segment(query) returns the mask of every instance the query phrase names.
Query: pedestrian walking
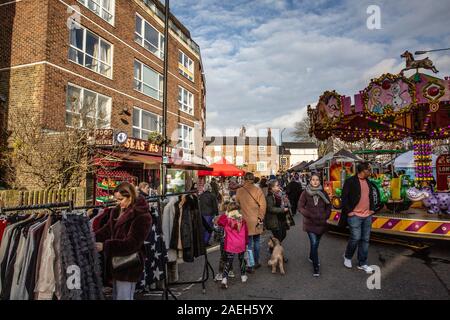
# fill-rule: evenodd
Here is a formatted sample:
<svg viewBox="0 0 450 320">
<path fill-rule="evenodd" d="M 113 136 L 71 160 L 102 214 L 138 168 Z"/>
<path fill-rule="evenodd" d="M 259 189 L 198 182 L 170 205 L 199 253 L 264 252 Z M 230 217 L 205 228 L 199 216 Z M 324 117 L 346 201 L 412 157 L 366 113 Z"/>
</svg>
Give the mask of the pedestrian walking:
<svg viewBox="0 0 450 320">
<path fill-rule="evenodd" d="M 229 182 L 228 186 L 229 194 L 230 198 L 232 198 L 236 195 L 237 189 L 241 187 L 236 178 L 237 177 L 232 177 Z"/>
<path fill-rule="evenodd" d="M 303 229 L 308 235 L 310 242 L 310 247 L 309 260 L 313 265 L 313 276 L 318 277 L 320 274 L 320 265 L 318 253 L 319 244 L 322 236 L 327 230 L 327 221 L 331 213 L 331 203 L 328 194 L 323 189 L 320 182 L 320 176 L 313 174 L 310 181 L 305 190 L 302 194 L 299 201 L 298 208 L 299 212 L 303 215 Z"/>
<path fill-rule="evenodd" d="M 297 212 L 297 206 L 300 196 L 302 192 L 302 188 L 300 183 L 299 181 L 299 177 L 298 173 L 295 173 L 294 177 L 289 183 L 287 186 L 286 191 L 286 195 L 287 193 L 292 209 L 292 213 L 295 215 Z"/>
<path fill-rule="evenodd" d="M 267 196 L 268 192 L 268 189 L 269 187 L 267 178 L 263 177 L 260 181 L 259 187 L 260 187 L 264 194 L 264 196 Z"/>
<path fill-rule="evenodd" d="M 212 192 L 212 186 L 208 183 L 204 185 L 204 192 L 199 196 L 199 200 L 200 210 L 203 218 L 206 222 L 210 228 L 213 228 L 213 224 L 212 222 L 215 216 L 219 214 L 217 198 Z M 213 233 L 205 229 L 203 238 L 206 246 L 209 246 L 209 242 L 212 234 Z"/>
<path fill-rule="evenodd" d="M 348 268 L 352 268 L 352 257 L 358 247 L 358 264 L 357 268 L 363 270 L 367 273 L 373 273 L 374 270 L 368 264 L 368 257 L 369 243 L 372 221 L 372 216 L 378 208 L 380 199 L 377 188 L 367 179 L 371 173 L 370 163 L 364 162 L 357 165 L 357 174 L 347 179 L 344 184 L 342 192 L 342 215 L 341 220 L 348 223 L 350 230 L 350 238 L 344 256 L 344 265 Z"/>
<path fill-rule="evenodd" d="M 289 208 L 283 207 L 281 205 L 281 198 L 276 197 L 276 194 L 280 192 L 280 188 L 279 184 L 277 180 L 271 180 L 268 185 L 268 193 L 266 199 L 267 206 L 265 220 L 265 225 L 267 229 L 271 231 L 274 237 L 278 239 L 280 243 L 285 239 L 287 230 L 287 215 L 289 211 Z"/>
<path fill-rule="evenodd" d="M 144 197 L 145 198 L 149 196 L 150 194 L 150 185 L 146 182 L 141 182 L 138 187 L 138 191 L 139 195 Z"/>
<path fill-rule="evenodd" d="M 220 197 L 219 186 L 217 182 L 216 178 L 212 178 L 210 183 L 212 188 L 212 192 L 216 197 L 219 201 L 220 203 L 219 195 Z"/>
<path fill-rule="evenodd" d="M 219 270 L 214 280 L 217 281 L 222 281 L 223 277 L 223 273 L 227 259 L 227 254 L 224 247 L 225 239 L 225 231 L 223 227 L 218 225 L 217 222 L 220 217 L 226 213 L 226 209 L 221 209 L 219 215 L 214 218 L 213 223 L 214 221 L 214 226 L 213 226 L 215 234 L 219 240 L 220 246 L 220 251 Z M 233 270 L 233 264 L 228 271 L 228 277 L 231 278 L 235 277 Z M 222 206 L 226 208 L 230 201 L 226 201 Z"/>
<path fill-rule="evenodd" d="M 228 288 L 228 281 L 229 271 L 233 263 L 235 255 L 237 255 L 240 263 L 241 280 L 243 283 L 247 282 L 248 278 L 246 274 L 246 265 L 245 254 L 248 241 L 248 231 L 246 222 L 239 208 L 239 205 L 235 202 L 231 202 L 228 206 L 226 214 L 220 216 L 217 222 L 218 225 L 224 228 L 225 233 L 224 244 L 224 249 L 226 253 L 226 261 L 222 276 L 222 288 Z"/>
<path fill-rule="evenodd" d="M 262 190 L 254 185 L 254 176 L 252 172 L 247 172 L 244 177 L 244 185 L 237 190 L 236 200 L 240 207 L 242 214 L 247 225 L 249 238 L 249 248 L 253 253 L 255 265 L 255 269 L 261 266 L 259 262 L 260 246 L 260 236 L 263 231 L 263 223 L 266 212 L 266 200 Z M 249 272 L 253 272 L 253 268 L 250 268 Z"/>
<path fill-rule="evenodd" d="M 152 220 L 148 204 L 143 196 L 137 196 L 135 187 L 127 182 L 122 182 L 114 191 L 114 195 L 119 205 L 112 210 L 108 223 L 95 233 L 97 250 L 104 253 L 106 266 L 105 277 L 107 281 L 113 282 L 113 300 L 133 300 L 136 284 L 139 281 L 144 269 L 144 242 L 147 238 L 151 230 Z"/>
</svg>

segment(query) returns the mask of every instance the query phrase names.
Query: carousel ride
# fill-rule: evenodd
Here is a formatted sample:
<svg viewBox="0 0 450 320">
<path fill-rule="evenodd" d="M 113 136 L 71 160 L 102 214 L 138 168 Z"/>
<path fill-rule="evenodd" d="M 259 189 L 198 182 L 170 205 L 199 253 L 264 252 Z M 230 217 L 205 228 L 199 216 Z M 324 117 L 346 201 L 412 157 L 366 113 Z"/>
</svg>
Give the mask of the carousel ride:
<svg viewBox="0 0 450 320">
<path fill-rule="evenodd" d="M 376 139 L 387 142 L 413 140 L 415 175 L 414 180 L 405 175 L 394 177 L 382 173 L 371 180 L 377 185 L 384 208 L 374 215 L 372 225 L 373 231 L 429 238 L 450 239 L 450 183 L 438 183 L 437 189 L 433 190 L 435 180 L 432 173 L 432 141 L 450 139 L 450 77 L 442 79 L 419 72 L 419 68 L 429 69 L 436 73 L 436 69 L 428 58 L 416 62 L 408 50 L 401 56 L 407 59 L 407 67 L 399 74 L 384 74 L 376 79 L 372 79 L 369 85 L 354 96 L 354 105 L 348 96 L 341 95 L 335 91 L 327 91 L 322 94 L 315 109 L 308 105 L 308 113 L 310 120 L 310 135 L 322 140 L 334 137 L 351 143 L 365 139 Z M 332 187 L 327 190 L 333 199 L 334 210 L 328 223 L 337 224 L 340 217 L 340 196 L 342 181 L 327 184 Z M 407 69 L 416 69 L 416 73 L 410 77 L 405 77 L 402 72 Z M 448 167 L 443 169 L 443 174 L 448 173 L 448 181 L 450 181 L 450 171 Z M 446 159 L 450 159 L 450 155 L 442 155 Z M 335 170 L 342 170 L 341 166 Z"/>
</svg>

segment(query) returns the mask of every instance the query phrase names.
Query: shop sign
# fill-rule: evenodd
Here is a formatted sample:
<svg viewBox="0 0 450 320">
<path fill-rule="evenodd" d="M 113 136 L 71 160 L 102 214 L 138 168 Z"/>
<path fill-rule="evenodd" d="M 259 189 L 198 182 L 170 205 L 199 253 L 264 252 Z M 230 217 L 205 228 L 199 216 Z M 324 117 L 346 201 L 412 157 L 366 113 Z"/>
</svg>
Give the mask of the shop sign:
<svg viewBox="0 0 450 320">
<path fill-rule="evenodd" d="M 95 144 L 98 146 L 112 146 L 113 144 L 113 139 L 114 133 L 113 129 L 96 129 L 94 133 L 95 139 Z"/>
<path fill-rule="evenodd" d="M 437 190 L 440 191 L 446 191 L 450 190 L 450 154 L 445 154 L 438 157 L 436 162 L 437 180 Z"/>
<path fill-rule="evenodd" d="M 116 140 L 118 144 L 122 144 L 126 142 L 128 138 L 128 136 L 124 131 L 123 133 L 122 131 L 118 133 L 116 137 Z"/>
<path fill-rule="evenodd" d="M 161 153 L 161 147 L 155 144 L 150 143 L 147 141 L 139 139 L 132 138 L 128 138 L 123 146 L 123 147 L 132 151 L 144 152 L 153 154 L 157 154 L 160 155 Z"/>
<path fill-rule="evenodd" d="M 134 151 L 143 153 L 147 153 L 161 156 L 162 154 L 162 147 L 158 145 L 149 142 L 149 141 L 133 138 L 128 138 L 126 142 L 123 145 L 123 147 L 130 150 L 130 151 Z M 171 147 L 167 147 L 167 154 L 171 154 L 172 150 L 172 148 Z"/>
</svg>

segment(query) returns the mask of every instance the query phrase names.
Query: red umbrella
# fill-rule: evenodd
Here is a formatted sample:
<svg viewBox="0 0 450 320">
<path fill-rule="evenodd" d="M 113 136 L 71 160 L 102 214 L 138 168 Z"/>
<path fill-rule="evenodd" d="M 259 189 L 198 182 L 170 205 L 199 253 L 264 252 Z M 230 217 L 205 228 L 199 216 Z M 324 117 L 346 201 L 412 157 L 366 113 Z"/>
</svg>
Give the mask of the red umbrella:
<svg viewBox="0 0 450 320">
<path fill-rule="evenodd" d="M 224 158 L 221 159 L 221 160 L 209 166 L 214 169 L 212 170 L 214 171 L 204 171 L 202 170 L 198 171 L 198 176 L 220 176 L 224 177 L 235 176 L 243 176 L 245 172 L 229 162 Z"/>
</svg>

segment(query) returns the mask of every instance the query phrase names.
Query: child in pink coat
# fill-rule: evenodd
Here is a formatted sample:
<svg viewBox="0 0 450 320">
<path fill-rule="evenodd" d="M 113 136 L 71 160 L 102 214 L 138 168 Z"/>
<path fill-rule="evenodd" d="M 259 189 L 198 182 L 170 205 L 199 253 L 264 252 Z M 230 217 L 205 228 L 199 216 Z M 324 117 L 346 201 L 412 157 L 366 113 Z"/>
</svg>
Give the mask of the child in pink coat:
<svg viewBox="0 0 450 320">
<path fill-rule="evenodd" d="M 248 278 L 246 274 L 246 262 L 245 257 L 246 247 L 248 243 L 248 231 L 246 223 L 239 210 L 239 205 L 235 202 L 231 202 L 228 206 L 226 214 L 221 215 L 217 222 L 218 225 L 224 228 L 225 233 L 224 248 L 227 257 L 222 279 L 222 288 L 228 288 L 227 284 L 228 274 L 233 262 L 235 256 L 237 253 L 240 264 L 242 282 L 246 282 Z"/>
</svg>

